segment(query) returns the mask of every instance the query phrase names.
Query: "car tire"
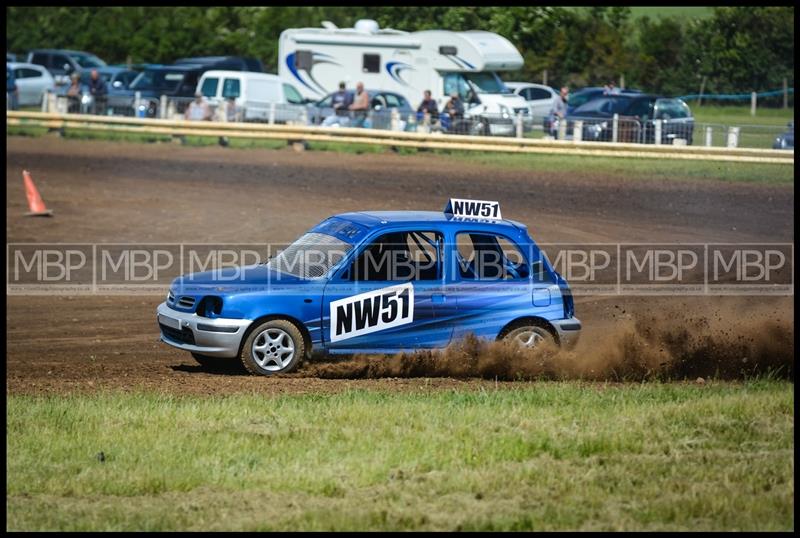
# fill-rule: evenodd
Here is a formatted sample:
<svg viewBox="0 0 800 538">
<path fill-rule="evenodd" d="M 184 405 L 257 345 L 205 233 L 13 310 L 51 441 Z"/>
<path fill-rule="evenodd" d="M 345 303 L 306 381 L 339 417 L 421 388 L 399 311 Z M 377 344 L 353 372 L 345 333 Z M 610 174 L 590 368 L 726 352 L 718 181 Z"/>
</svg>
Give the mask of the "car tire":
<svg viewBox="0 0 800 538">
<path fill-rule="evenodd" d="M 548 328 L 542 325 L 531 323 L 523 323 L 514 326 L 505 331 L 499 338 L 502 340 L 516 343 L 522 347 L 533 348 L 539 345 L 545 344 L 558 348 L 559 344 L 555 334 Z"/>
<path fill-rule="evenodd" d="M 265 376 L 292 372 L 299 366 L 306 354 L 306 348 L 305 341 L 301 332 L 295 324 L 285 319 L 273 319 L 260 324 L 250 331 L 240 352 L 240 360 L 245 369 L 251 374 Z"/>
</svg>

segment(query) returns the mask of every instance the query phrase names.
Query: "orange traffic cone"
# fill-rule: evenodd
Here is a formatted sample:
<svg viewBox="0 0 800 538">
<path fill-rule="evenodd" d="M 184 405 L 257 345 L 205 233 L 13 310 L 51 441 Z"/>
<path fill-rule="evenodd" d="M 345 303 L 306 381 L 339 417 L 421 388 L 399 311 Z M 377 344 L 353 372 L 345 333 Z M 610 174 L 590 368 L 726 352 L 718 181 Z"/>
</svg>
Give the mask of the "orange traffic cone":
<svg viewBox="0 0 800 538">
<path fill-rule="evenodd" d="M 27 216 L 52 216 L 53 211 L 47 209 L 38 191 L 35 186 L 30 174 L 27 170 L 23 170 L 23 177 L 30 211 L 24 215 Z"/>
</svg>

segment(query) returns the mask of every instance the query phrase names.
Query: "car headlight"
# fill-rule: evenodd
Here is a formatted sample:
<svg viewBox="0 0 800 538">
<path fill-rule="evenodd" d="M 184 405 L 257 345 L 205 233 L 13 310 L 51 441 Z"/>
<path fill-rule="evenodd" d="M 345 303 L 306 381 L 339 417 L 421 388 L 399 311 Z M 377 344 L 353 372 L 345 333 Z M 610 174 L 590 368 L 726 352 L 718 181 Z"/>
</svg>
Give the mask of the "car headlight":
<svg viewBox="0 0 800 538">
<path fill-rule="evenodd" d="M 504 119 L 508 119 L 510 116 L 510 111 L 508 107 L 500 103 L 499 108 L 501 114 Z"/>
</svg>

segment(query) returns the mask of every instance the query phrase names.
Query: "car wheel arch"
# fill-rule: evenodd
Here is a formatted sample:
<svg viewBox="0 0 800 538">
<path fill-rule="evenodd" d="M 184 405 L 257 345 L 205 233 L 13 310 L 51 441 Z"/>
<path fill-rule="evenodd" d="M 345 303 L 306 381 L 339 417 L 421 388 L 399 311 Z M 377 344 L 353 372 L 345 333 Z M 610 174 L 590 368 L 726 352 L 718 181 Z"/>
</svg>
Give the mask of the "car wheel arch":
<svg viewBox="0 0 800 538">
<path fill-rule="evenodd" d="M 560 339 L 558 333 L 553 325 L 547 320 L 541 317 L 535 316 L 524 316 L 515 319 L 506 324 L 498 333 L 496 340 L 500 340 L 510 332 L 519 327 L 528 325 L 532 325 L 544 328 L 552 335 L 558 345 L 561 345 Z"/>
</svg>

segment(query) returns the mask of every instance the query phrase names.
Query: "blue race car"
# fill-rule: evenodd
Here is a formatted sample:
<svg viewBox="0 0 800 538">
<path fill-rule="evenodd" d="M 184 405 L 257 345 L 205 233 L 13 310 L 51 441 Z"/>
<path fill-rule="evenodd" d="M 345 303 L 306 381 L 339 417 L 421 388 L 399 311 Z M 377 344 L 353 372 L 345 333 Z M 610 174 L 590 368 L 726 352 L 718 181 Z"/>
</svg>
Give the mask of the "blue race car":
<svg viewBox="0 0 800 538">
<path fill-rule="evenodd" d="M 324 220 L 266 263 L 187 274 L 172 281 L 166 301 L 156 308 L 162 342 L 190 352 L 200 364 L 208 365 L 225 358 L 238 358 L 251 374 L 266 375 L 291 372 L 314 351 L 335 354 L 370 353 L 384 354 L 444 347 L 470 333 L 485 339 L 508 339 L 528 348 L 545 341 L 564 346 L 574 346 L 581 328 L 567 282 L 555 270 L 528 234 L 525 224 L 501 218 L 498 202 L 451 199 L 444 212 L 416 211 L 381 211 L 342 213 Z"/>
</svg>

